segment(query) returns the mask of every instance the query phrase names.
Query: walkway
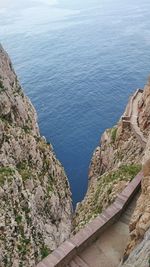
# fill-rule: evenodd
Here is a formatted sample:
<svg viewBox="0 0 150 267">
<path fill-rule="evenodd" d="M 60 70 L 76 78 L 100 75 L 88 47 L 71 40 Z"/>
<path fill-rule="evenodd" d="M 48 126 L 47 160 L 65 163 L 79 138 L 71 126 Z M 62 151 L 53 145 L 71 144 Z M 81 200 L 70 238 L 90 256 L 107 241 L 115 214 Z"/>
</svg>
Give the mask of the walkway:
<svg viewBox="0 0 150 267">
<path fill-rule="evenodd" d="M 139 141 L 140 142 L 142 147 L 145 148 L 147 140 L 146 139 L 143 134 L 138 125 L 138 104 L 141 99 L 142 93 L 143 95 L 143 90 L 139 89 L 138 89 L 130 99 L 130 100 L 127 106 L 125 113 L 122 117 L 123 124 L 128 126 L 129 125 L 130 125 L 132 130 L 136 137 Z"/>
<path fill-rule="evenodd" d="M 133 131 L 135 132 L 136 136 L 142 144 L 142 146 L 144 145 L 145 147 L 146 143 L 146 139 L 140 129 L 138 125 L 138 104 L 141 98 L 142 93 L 143 92 L 139 91 L 138 92 L 134 98 L 133 97 L 132 106 L 132 111 L 130 120 L 132 127 Z"/>
<path fill-rule="evenodd" d="M 66 241 L 41 262 L 36 267 L 117 267 L 123 255 L 127 242 L 129 235 L 129 229 L 128 225 L 133 212 L 138 194 L 137 193 L 139 190 L 143 176 L 141 171 L 127 186 L 117 197 L 113 204 L 112 204 L 104 211 L 99 215 L 93 221 L 89 223 L 74 236 Z"/>
<path fill-rule="evenodd" d="M 98 240 L 94 242 L 91 246 L 87 248 L 81 253 L 77 256 L 75 256 L 73 260 L 66 266 L 69 267 L 117 267 L 119 264 L 123 256 L 124 252 L 129 236 L 129 225 L 130 219 L 134 210 L 137 198 L 136 196 L 121 217 L 116 223 L 111 226 L 102 234 L 101 235 Z"/>
</svg>

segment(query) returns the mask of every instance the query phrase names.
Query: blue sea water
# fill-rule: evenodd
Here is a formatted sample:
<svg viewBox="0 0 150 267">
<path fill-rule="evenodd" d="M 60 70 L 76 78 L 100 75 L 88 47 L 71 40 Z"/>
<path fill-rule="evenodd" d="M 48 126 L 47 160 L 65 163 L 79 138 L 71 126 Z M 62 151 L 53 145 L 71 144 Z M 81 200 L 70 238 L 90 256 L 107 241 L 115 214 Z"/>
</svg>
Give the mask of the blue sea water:
<svg viewBox="0 0 150 267">
<path fill-rule="evenodd" d="M 63 165 L 68 175 L 73 195 L 74 204 L 83 199 L 87 187 L 88 167 L 93 151 L 99 142 L 100 136 L 105 129 L 113 126 L 122 114 L 129 96 L 136 88 L 143 87 L 150 72 L 150 0 L 112 0 L 29 0 L 25 1 L 21 0 L 6 1 L 0 0 L 0 41 L 11 56 L 16 70 L 26 93 L 31 99 L 37 111 L 41 133 L 52 143 L 56 153 Z"/>
</svg>

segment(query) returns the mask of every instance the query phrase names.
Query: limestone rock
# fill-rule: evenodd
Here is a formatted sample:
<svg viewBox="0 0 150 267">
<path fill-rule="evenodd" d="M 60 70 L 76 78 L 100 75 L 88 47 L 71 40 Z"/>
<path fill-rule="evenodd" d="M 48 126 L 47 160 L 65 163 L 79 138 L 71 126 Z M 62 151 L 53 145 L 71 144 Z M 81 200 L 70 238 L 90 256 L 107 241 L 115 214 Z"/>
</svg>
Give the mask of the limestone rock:
<svg viewBox="0 0 150 267">
<path fill-rule="evenodd" d="M 66 175 L 62 166 L 58 160 L 57 160 L 51 145 L 46 142 L 45 138 L 41 137 L 37 123 L 37 115 L 30 101 L 24 94 L 14 71 L 10 59 L 6 53 L 0 45 L 0 203 L 0 241 L 1 245 L 0 256 L 1 267 L 32 267 L 39 261 L 57 247 L 62 242 L 69 237 L 71 231 L 72 207 L 71 195 Z"/>
<path fill-rule="evenodd" d="M 139 242 L 139 241 L 143 239 L 144 235 L 149 228 L 150 230 L 150 160 L 147 160 L 143 167 L 143 171 L 144 177 L 142 183 L 142 191 L 141 195 L 138 200 L 137 203 L 136 207 L 131 220 L 129 228 L 130 230 L 130 239 L 125 252 L 125 256 L 128 256 L 135 247 Z"/>
<path fill-rule="evenodd" d="M 118 168 L 108 172 L 105 172 L 103 175 L 95 177 L 94 179 L 90 181 L 87 193 L 83 201 L 77 205 L 76 211 L 73 222 L 74 228 L 74 233 L 75 233 L 87 223 L 92 220 L 114 201 L 118 193 L 119 193 L 126 187 L 129 182 L 139 171 L 141 167 L 140 165 L 123 165 Z"/>
<path fill-rule="evenodd" d="M 150 79 L 149 79 L 144 89 L 144 92 L 140 102 L 139 103 L 139 115 L 138 119 L 140 128 L 144 133 L 146 136 L 149 135 L 150 129 L 150 107 L 149 109 L 150 105 Z"/>
<path fill-rule="evenodd" d="M 127 260 L 122 264 L 119 266 L 126 267 L 149 267 L 150 265 L 150 228 L 145 234 L 144 238 L 143 239 L 135 248 L 132 252 Z"/>
</svg>

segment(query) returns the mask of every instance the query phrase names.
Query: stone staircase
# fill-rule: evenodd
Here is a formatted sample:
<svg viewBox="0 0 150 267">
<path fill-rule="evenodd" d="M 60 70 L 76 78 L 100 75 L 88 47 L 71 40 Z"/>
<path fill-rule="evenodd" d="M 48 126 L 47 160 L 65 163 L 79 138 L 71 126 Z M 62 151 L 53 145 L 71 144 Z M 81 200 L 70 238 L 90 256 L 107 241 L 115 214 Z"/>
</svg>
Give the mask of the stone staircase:
<svg viewBox="0 0 150 267">
<path fill-rule="evenodd" d="M 74 257 L 72 261 L 66 266 L 69 267 L 114 267 L 118 266 L 122 258 L 129 236 L 129 223 L 134 210 L 139 193 L 136 194 L 136 195 L 122 215 L 119 220 L 111 226 L 103 233 L 101 235 L 92 245 Z"/>
<path fill-rule="evenodd" d="M 129 236 L 129 222 L 133 212 L 138 196 L 139 189 L 141 184 L 141 180 L 144 174 L 141 171 L 127 186 L 118 196 L 113 204 L 112 204 L 103 212 L 96 218 L 82 229 L 74 236 L 66 241 L 47 257 L 36 266 L 39 267 L 103 267 L 117 267 L 122 259 L 124 252 Z"/>
<path fill-rule="evenodd" d="M 70 264 L 66 266 L 69 267 L 89 267 L 89 265 L 88 265 L 82 260 L 83 259 L 78 256 L 77 256 L 69 263 Z"/>
<path fill-rule="evenodd" d="M 122 117 L 122 123 L 124 127 L 131 127 L 132 131 L 136 137 L 139 141 L 141 145 L 142 148 L 144 149 L 146 145 L 147 141 L 140 129 L 138 123 L 138 104 L 140 100 L 143 93 L 143 90 L 141 89 L 137 89 L 136 91 L 130 99 L 124 114 Z"/>
</svg>

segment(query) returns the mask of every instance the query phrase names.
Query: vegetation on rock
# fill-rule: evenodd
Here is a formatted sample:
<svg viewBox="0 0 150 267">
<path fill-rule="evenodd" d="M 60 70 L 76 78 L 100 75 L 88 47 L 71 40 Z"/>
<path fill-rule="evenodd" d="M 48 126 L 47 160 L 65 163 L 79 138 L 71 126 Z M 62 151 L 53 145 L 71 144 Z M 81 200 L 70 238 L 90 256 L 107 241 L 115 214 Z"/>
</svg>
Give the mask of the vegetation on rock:
<svg viewBox="0 0 150 267">
<path fill-rule="evenodd" d="M 89 188 L 86 196 L 84 200 L 79 204 L 78 205 L 74 219 L 75 233 L 87 223 L 94 218 L 99 214 L 109 205 L 115 200 L 117 193 L 121 192 L 128 182 L 132 180 L 141 169 L 141 165 L 136 164 L 132 164 L 130 165 L 122 165 L 117 169 L 106 173 L 101 176 L 97 177 L 97 179 L 89 185 Z"/>
</svg>

